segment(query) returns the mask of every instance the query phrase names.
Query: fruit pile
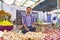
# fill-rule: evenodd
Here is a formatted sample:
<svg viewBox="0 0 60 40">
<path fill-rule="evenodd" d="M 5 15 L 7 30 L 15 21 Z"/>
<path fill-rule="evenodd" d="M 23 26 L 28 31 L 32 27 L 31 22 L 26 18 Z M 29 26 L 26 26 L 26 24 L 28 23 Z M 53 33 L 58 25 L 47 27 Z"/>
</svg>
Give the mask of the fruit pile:
<svg viewBox="0 0 60 40">
<path fill-rule="evenodd" d="M 23 40 L 23 39 L 21 36 L 23 35 L 15 32 L 13 32 L 9 31 L 8 33 L 5 29 L 3 37 L 4 40 Z"/>
<path fill-rule="evenodd" d="M 44 40 L 44 39 L 47 34 L 40 32 L 30 32 L 26 33 L 26 36 L 32 40 Z"/>
<path fill-rule="evenodd" d="M 60 30 L 53 29 L 48 31 L 46 37 L 45 35 L 45 40 L 49 40 L 47 39 L 52 40 L 60 40 Z"/>
<path fill-rule="evenodd" d="M 7 16 L 5 15 L 10 16 L 11 16 L 11 13 L 7 12 L 4 10 L 0 10 L 0 17 Z"/>
<path fill-rule="evenodd" d="M 58 30 L 52 29 L 54 30 L 50 30 L 46 33 L 38 32 L 28 32 L 25 34 L 21 33 L 17 33 L 13 31 L 8 31 L 7 33 L 6 29 L 3 33 L 5 33 L 3 35 L 3 39 L 6 40 L 60 40 L 60 30 Z"/>
<path fill-rule="evenodd" d="M 18 33 L 9 31 L 10 32 L 4 31 L 3 39 L 6 40 L 44 40 L 44 39 L 46 35 L 46 34 L 39 32 L 40 33 L 36 32 L 29 32 L 25 34 Z"/>
<path fill-rule="evenodd" d="M 13 24 L 7 20 L 3 20 L 5 21 L 0 22 L 0 26 L 12 26 Z"/>
<path fill-rule="evenodd" d="M 2 17 L 6 15 L 6 12 L 4 10 L 0 10 L 0 17 Z"/>
</svg>

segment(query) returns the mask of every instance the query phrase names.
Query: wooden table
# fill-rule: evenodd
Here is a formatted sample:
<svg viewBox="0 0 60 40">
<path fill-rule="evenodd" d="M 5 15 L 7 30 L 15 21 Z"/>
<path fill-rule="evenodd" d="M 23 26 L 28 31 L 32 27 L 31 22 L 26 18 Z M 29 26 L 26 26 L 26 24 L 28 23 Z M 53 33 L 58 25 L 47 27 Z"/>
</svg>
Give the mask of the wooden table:
<svg viewBox="0 0 60 40">
<path fill-rule="evenodd" d="M 37 24 L 36 22 L 36 31 L 40 31 L 44 32 L 48 27 L 51 27 L 51 23 L 45 23 Z"/>
</svg>

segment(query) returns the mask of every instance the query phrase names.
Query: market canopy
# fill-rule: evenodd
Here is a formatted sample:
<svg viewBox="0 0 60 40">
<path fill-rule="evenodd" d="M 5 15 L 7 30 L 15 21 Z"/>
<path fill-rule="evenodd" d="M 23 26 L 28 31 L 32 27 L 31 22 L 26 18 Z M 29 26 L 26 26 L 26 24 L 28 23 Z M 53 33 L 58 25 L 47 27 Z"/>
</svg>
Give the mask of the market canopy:
<svg viewBox="0 0 60 40">
<path fill-rule="evenodd" d="M 39 11 L 50 11 L 58 9 L 57 8 L 57 0 L 3 0 L 3 4 L 4 3 L 12 5 L 15 5 L 21 7 L 32 7 L 34 9 L 32 10 Z"/>
<path fill-rule="evenodd" d="M 45 0 L 44 2 L 40 3 L 36 6 L 32 9 L 34 10 L 39 11 L 50 11 L 58 9 L 57 8 L 57 0 Z"/>
<path fill-rule="evenodd" d="M 44 1 L 46 0 L 3 0 L 4 3 L 11 4 L 19 6 L 29 7 L 33 7 L 39 3 L 43 2 Z"/>
</svg>

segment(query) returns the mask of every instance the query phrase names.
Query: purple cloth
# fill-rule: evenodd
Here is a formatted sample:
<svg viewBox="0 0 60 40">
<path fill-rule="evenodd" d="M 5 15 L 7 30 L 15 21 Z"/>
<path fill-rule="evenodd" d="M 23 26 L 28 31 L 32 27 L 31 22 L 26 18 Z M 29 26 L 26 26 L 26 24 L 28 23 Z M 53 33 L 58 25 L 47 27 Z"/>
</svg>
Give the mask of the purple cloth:
<svg viewBox="0 0 60 40">
<path fill-rule="evenodd" d="M 26 24 L 28 26 L 32 26 L 32 23 L 36 22 L 35 21 L 35 20 L 34 16 L 30 14 L 31 15 L 27 15 L 27 14 L 23 16 L 22 17 L 22 23 Z"/>
<path fill-rule="evenodd" d="M 13 28 L 13 26 L 0 26 L 0 31 L 4 31 L 6 29 L 8 31 L 12 30 Z"/>
</svg>

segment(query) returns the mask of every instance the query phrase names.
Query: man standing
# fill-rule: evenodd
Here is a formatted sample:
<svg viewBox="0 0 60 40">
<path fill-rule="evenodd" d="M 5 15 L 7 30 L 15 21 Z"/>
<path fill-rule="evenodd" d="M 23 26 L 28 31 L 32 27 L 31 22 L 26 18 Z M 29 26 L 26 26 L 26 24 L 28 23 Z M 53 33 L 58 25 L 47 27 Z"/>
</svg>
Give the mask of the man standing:
<svg viewBox="0 0 60 40">
<path fill-rule="evenodd" d="M 22 33 L 25 33 L 29 31 L 33 31 L 32 32 L 36 30 L 35 25 L 34 27 L 35 23 L 35 19 L 34 16 L 31 15 L 32 11 L 31 13 L 32 9 L 29 7 L 27 7 L 26 11 L 27 11 L 25 16 L 22 17 L 22 23 L 24 27 L 22 30 Z"/>
</svg>

